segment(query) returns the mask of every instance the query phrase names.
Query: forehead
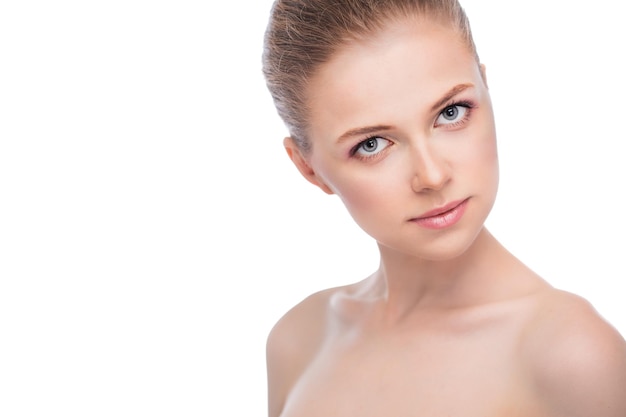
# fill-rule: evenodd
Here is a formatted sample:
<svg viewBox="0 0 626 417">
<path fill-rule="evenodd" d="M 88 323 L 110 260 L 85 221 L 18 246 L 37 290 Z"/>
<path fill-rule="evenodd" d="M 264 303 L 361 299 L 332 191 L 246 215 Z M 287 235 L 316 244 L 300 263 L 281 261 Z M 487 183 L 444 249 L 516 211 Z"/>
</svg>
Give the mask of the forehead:
<svg viewBox="0 0 626 417">
<path fill-rule="evenodd" d="M 321 66 L 309 82 L 307 93 L 312 139 L 321 135 L 338 135 L 348 124 L 350 128 L 380 123 L 387 124 L 396 119 L 430 106 L 444 93 L 457 84 L 476 84 L 480 79 L 479 67 L 474 55 L 459 34 L 449 26 L 429 20 L 418 18 L 392 21 L 383 29 L 368 37 L 346 43 L 326 63 Z"/>
</svg>

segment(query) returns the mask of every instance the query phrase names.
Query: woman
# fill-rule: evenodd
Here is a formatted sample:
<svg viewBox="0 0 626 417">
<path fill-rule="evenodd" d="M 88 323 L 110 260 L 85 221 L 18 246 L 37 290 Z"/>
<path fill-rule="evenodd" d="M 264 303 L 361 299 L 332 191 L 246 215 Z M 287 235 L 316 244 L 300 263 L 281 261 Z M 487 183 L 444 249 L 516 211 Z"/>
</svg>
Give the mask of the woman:
<svg viewBox="0 0 626 417">
<path fill-rule="evenodd" d="M 339 196 L 358 225 L 378 242 L 381 267 L 362 282 L 313 294 L 286 314 L 271 331 L 267 349 L 270 417 L 345 416 L 595 416 L 626 417 L 626 344 L 618 332 L 604 321 L 584 299 L 555 289 L 512 255 L 483 226 L 494 202 L 498 183 L 498 165 L 494 121 L 484 66 L 479 62 L 467 18 L 455 0 L 278 0 L 274 6 L 265 39 L 264 72 L 277 109 L 291 133 L 284 143 L 288 155 L 305 178 L 325 192 Z"/>
</svg>

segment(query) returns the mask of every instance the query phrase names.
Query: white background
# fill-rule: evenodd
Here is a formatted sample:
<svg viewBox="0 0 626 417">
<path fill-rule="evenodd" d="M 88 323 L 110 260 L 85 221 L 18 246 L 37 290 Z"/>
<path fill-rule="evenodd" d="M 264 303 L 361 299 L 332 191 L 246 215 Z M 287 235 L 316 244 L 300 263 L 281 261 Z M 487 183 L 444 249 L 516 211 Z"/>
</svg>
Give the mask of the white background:
<svg viewBox="0 0 626 417">
<path fill-rule="evenodd" d="M 359 280 L 377 266 L 376 247 L 351 221 L 337 198 L 326 196 L 300 178 L 283 151 L 280 141 L 286 133 L 274 110 L 260 72 L 260 54 L 270 1 L 62 1 L 5 1 L 0 6 L 0 393 L 1 416 L 265 416 L 264 340 L 272 325 L 288 308 L 313 291 Z M 486 63 L 497 119 L 502 175 L 499 199 L 488 222 L 491 231 L 514 253 L 554 285 L 586 297 L 623 335 L 626 331 L 624 240 L 626 228 L 623 200 L 626 165 L 624 161 L 624 27 L 616 0 L 585 2 L 529 0 L 524 2 L 465 0 L 481 58 Z"/>
</svg>

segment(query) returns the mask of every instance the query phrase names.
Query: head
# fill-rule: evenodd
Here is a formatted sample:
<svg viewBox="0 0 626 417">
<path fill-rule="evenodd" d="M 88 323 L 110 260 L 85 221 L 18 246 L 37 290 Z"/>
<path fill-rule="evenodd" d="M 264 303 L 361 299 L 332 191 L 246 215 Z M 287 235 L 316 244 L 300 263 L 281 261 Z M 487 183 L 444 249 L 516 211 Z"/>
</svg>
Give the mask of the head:
<svg viewBox="0 0 626 417">
<path fill-rule="evenodd" d="M 494 202 L 498 183 L 497 153 L 492 109 L 483 69 L 479 63 L 465 14 L 455 0 L 311 0 L 289 1 L 277 0 L 267 34 L 264 71 L 278 110 L 292 134 L 284 140 L 287 152 L 304 177 L 327 193 L 338 195 L 361 228 L 377 240 L 381 248 L 390 248 L 395 252 L 435 260 L 457 256 L 464 252 L 478 235 Z"/>
<path fill-rule="evenodd" d="M 479 61 L 467 16 L 457 0 L 276 0 L 273 6 L 265 37 L 263 57 L 263 70 L 268 87 L 280 116 L 286 125 L 294 142 L 303 153 L 308 153 L 313 148 L 309 132 L 310 122 L 307 99 L 308 82 L 324 63 L 328 62 L 333 55 L 344 46 L 352 41 L 365 39 L 377 33 L 391 21 L 411 17 L 422 17 L 442 23 L 457 32 L 461 41 Z"/>
</svg>

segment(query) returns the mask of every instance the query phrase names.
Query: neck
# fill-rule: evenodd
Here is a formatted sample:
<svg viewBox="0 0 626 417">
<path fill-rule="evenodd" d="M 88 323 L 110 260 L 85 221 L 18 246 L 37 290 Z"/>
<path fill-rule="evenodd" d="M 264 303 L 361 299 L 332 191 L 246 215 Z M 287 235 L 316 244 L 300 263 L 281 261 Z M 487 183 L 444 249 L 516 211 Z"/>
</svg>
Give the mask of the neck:
<svg viewBox="0 0 626 417">
<path fill-rule="evenodd" d="M 498 243 L 498 241 L 484 228 L 478 235 L 472 245 L 459 256 L 448 260 L 426 260 L 399 253 L 384 247 L 380 247 L 381 257 L 380 269 L 371 277 L 368 286 L 380 301 L 384 301 L 386 313 L 392 320 L 400 318 L 419 308 L 451 308 L 466 307 L 488 302 L 503 296 L 504 288 L 511 287 L 511 281 L 502 278 L 505 270 L 510 275 L 512 271 L 520 270 L 524 266 Z"/>
</svg>

